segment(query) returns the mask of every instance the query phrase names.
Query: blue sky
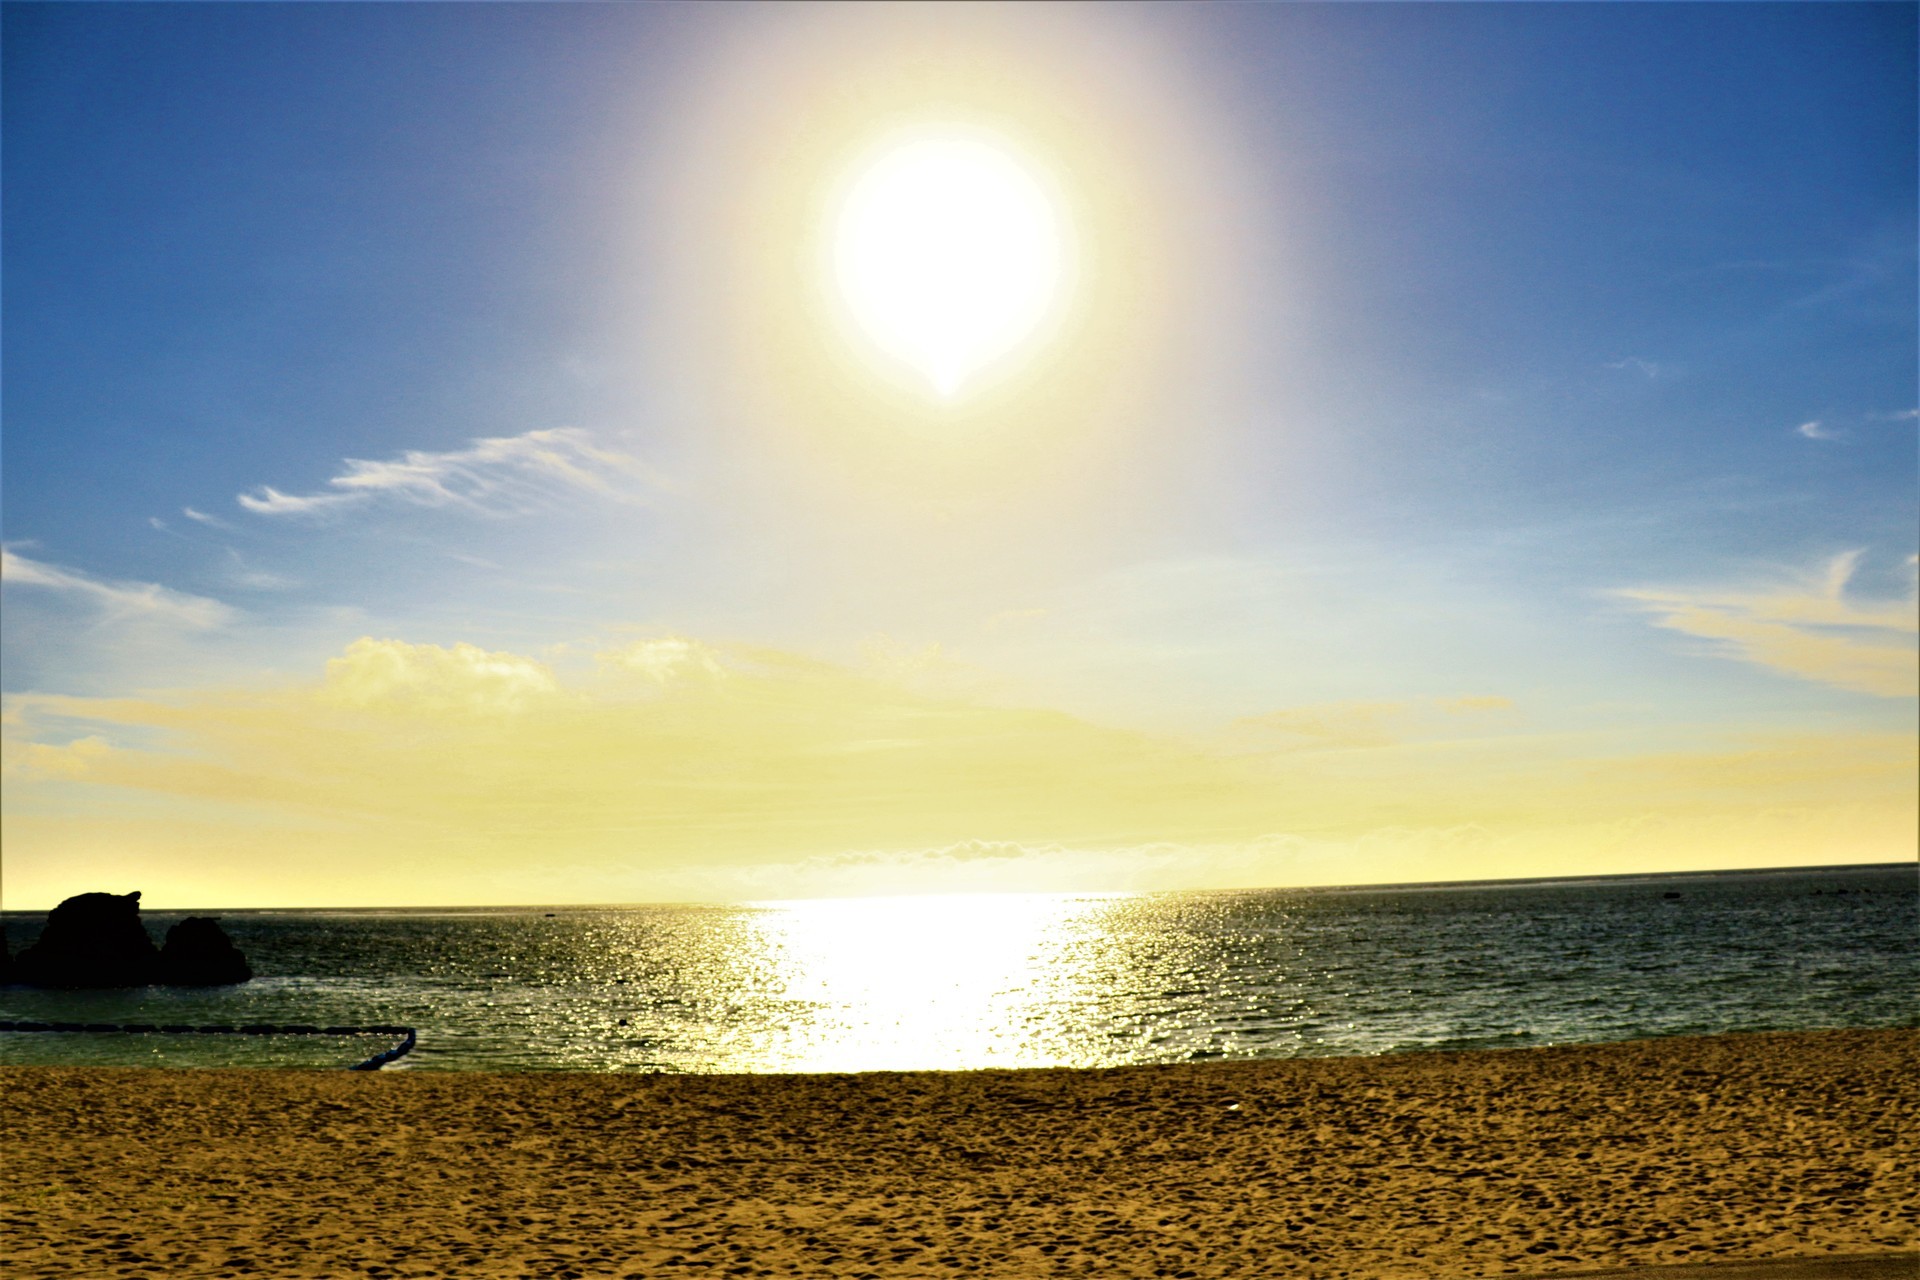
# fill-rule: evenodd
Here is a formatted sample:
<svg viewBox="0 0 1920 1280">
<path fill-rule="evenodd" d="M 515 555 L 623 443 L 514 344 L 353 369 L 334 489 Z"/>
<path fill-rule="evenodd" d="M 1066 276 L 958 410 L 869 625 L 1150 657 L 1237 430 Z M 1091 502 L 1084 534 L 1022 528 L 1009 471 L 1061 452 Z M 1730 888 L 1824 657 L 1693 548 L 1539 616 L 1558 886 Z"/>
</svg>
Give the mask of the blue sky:
<svg viewBox="0 0 1920 1280">
<path fill-rule="evenodd" d="M 760 647 L 869 673 L 935 653 L 973 695 L 1141 732 L 1215 736 L 1248 721 L 1498 697 L 1518 708 L 1495 736 L 1631 733 L 1596 752 L 1726 748 L 1755 734 L 1912 734 L 1914 709 L 1897 655 L 1910 644 L 1916 519 L 1915 5 L 1082 5 L 1067 10 L 659 5 L 180 6 L 5 5 L 4 532 L 10 554 L 3 677 L 27 746 L 147 743 L 155 731 L 33 701 L 309 682 L 359 638 L 532 655 L 559 667 L 635 635 Z M 996 455 L 972 443 L 831 445 L 756 362 L 753 312 L 723 299 L 744 254 L 726 232 L 775 154 L 890 58 L 1000 78 L 1051 127 L 1101 137 L 1152 232 L 1136 248 L 1178 276 L 1149 393 L 1108 370 L 1128 410 L 1088 408 L 1077 434 Z"/>
</svg>

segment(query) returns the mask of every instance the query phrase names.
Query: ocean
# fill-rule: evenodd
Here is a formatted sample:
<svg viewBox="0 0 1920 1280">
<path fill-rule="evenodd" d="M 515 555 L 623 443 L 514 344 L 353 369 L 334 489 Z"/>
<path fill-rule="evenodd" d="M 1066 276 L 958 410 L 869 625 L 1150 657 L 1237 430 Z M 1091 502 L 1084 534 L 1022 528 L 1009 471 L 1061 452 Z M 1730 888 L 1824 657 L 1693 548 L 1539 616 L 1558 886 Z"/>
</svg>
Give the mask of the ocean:
<svg viewBox="0 0 1920 1280">
<path fill-rule="evenodd" d="M 170 1024 L 401 1024 L 418 1028 L 418 1048 L 388 1070 L 551 1070 L 737 1073 L 1056 1067 L 1504 1048 L 1727 1032 L 1914 1025 L 1920 1021 L 1920 878 L 1914 865 L 1391 888 L 843 899 L 733 905 L 465 909 L 224 911 L 217 914 L 258 975 L 244 986 L 67 992 L 0 986 L 0 1020 Z M 391 1043 L 392 1037 L 194 1035 L 0 1032 L 0 1062 L 110 1065 L 344 1067 Z M 43 914 L 11 912 L 2 917 L 14 951 L 36 936 Z M 185 912 L 143 912 L 155 940 Z"/>
</svg>

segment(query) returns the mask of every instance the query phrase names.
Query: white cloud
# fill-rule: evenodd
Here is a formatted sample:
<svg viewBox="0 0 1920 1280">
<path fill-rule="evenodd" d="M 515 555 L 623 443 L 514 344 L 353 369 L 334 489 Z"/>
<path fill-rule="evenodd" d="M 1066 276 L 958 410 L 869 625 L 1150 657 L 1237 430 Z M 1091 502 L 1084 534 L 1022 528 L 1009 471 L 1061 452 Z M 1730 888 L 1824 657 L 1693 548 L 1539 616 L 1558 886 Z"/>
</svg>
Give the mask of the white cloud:
<svg viewBox="0 0 1920 1280">
<path fill-rule="evenodd" d="M 716 681 L 726 679 L 728 674 L 717 652 L 698 641 L 676 636 L 666 636 L 639 640 L 619 649 L 602 651 L 596 656 L 601 665 L 637 674 L 656 685 L 666 685 L 681 681 Z"/>
<path fill-rule="evenodd" d="M 262 485 L 255 492 L 237 495 L 237 502 L 244 508 L 257 514 L 272 515 L 303 515 L 358 502 L 363 495 L 339 493 L 325 493 L 310 495 L 292 495 L 284 493 L 270 486 Z"/>
<path fill-rule="evenodd" d="M 1655 625 L 1714 642 L 1716 655 L 1746 661 L 1803 679 L 1886 697 L 1911 697 L 1920 692 L 1920 658 L 1912 639 L 1920 629 L 1920 615 L 1912 588 L 1901 598 L 1862 599 L 1848 593 L 1863 551 L 1853 550 L 1833 557 L 1816 572 L 1799 575 L 1787 585 L 1770 589 L 1698 592 L 1640 589 L 1616 592 L 1655 616 Z"/>
<path fill-rule="evenodd" d="M 1801 423 L 1795 429 L 1798 434 L 1806 438 L 1816 440 L 1839 440 L 1848 438 L 1852 434 L 1849 430 L 1833 425 L 1829 420 L 1817 419 Z M 1912 422 L 1920 419 L 1920 409 L 1908 409 L 1890 412 L 1872 411 L 1850 416 L 1850 420 L 1855 427 L 1865 424 Z"/>
<path fill-rule="evenodd" d="M 297 584 L 291 578 L 252 566 L 237 550 L 229 548 L 226 555 L 227 564 L 226 579 L 230 584 L 243 589 L 261 591 L 284 590 Z"/>
<path fill-rule="evenodd" d="M 112 619 L 147 618 L 168 621 L 197 631 L 222 626 L 234 618 L 234 610 L 217 600 L 176 591 L 157 584 L 98 579 L 83 573 L 31 560 L 7 549 L 0 549 L 0 580 L 8 586 L 28 586 L 46 589 L 87 602 Z"/>
<path fill-rule="evenodd" d="M 475 439 L 467 449 L 441 452 L 411 450 L 385 462 L 347 458 L 344 471 L 328 480 L 326 489 L 308 494 L 289 494 L 266 484 L 236 497 L 241 507 L 260 515 L 311 515 L 385 499 L 416 506 L 458 508 L 489 515 L 520 513 L 557 497 L 586 493 L 616 500 L 630 500 L 639 486 L 659 487 L 659 482 L 637 458 L 596 445 L 587 432 L 577 429 L 546 429 L 515 436 Z"/>
<path fill-rule="evenodd" d="M 559 693 L 552 672 L 546 665 L 513 653 L 487 651 L 463 642 L 447 647 L 361 637 L 328 664 L 321 698 L 330 705 L 409 711 L 454 712 L 487 715 L 503 714 L 550 700 Z"/>
<path fill-rule="evenodd" d="M 230 530 L 234 527 L 226 521 L 212 515 L 197 510 L 191 507 L 184 507 L 181 512 L 185 517 L 199 523 L 223 530 Z"/>
<path fill-rule="evenodd" d="M 1651 380 L 1660 377 L 1665 367 L 1656 362 L 1637 357 L 1630 356 L 1618 361 L 1608 362 L 1605 367 L 1617 370 L 1634 370 Z"/>
</svg>

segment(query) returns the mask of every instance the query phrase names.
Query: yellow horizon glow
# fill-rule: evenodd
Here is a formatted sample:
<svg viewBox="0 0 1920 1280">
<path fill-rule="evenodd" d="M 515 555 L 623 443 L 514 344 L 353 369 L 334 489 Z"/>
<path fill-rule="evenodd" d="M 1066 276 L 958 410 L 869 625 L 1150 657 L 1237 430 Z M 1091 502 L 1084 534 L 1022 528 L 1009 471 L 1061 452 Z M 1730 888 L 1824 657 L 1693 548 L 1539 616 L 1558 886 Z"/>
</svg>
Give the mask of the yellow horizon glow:
<svg viewBox="0 0 1920 1280">
<path fill-rule="evenodd" d="M 86 888 L 141 889 L 154 906 L 371 906 L 732 900 L 911 892 L 1023 892 L 1272 887 L 1892 861 L 1913 856 L 1912 737 L 1860 732 L 1743 737 L 1683 746 L 1518 732 L 1484 696 L 1437 699 L 1434 724 L 1367 722 L 1364 733 L 1302 743 L 1168 737 L 917 685 L 911 676 L 837 666 L 792 654 L 662 636 L 599 652 L 570 670 L 523 654 L 362 638 L 328 662 L 322 679 L 261 686 L 218 685 L 140 698 L 14 697 L 3 724 L 8 906 L 41 909 Z M 1255 730 L 1305 730 L 1336 713 L 1309 708 L 1266 716 Z"/>
<path fill-rule="evenodd" d="M 1029 161 L 1016 154 L 1004 138 L 944 125 L 891 137 L 864 160 L 834 212 L 830 252 L 833 282 L 857 333 L 881 352 L 922 374 L 941 400 L 952 400 L 965 383 L 1028 343 L 1056 309 L 1067 272 L 1069 245 L 1063 214 Z"/>
</svg>

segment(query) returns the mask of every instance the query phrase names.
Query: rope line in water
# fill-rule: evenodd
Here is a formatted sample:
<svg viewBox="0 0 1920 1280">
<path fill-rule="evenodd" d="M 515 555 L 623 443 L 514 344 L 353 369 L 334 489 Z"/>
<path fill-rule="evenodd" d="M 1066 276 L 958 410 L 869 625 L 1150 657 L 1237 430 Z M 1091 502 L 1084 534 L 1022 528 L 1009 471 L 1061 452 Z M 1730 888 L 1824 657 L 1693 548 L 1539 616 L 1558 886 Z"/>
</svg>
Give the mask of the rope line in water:
<svg viewBox="0 0 1920 1280">
<path fill-rule="evenodd" d="M 120 1024 L 0 1020 L 0 1032 L 31 1032 L 235 1035 L 326 1035 L 330 1036 L 379 1035 L 402 1036 L 401 1041 L 390 1048 L 348 1068 L 355 1071 L 375 1071 L 410 1052 L 417 1044 L 416 1030 L 410 1027 L 384 1024 L 361 1027 L 263 1024 L 224 1025 L 144 1024 Z"/>
</svg>

